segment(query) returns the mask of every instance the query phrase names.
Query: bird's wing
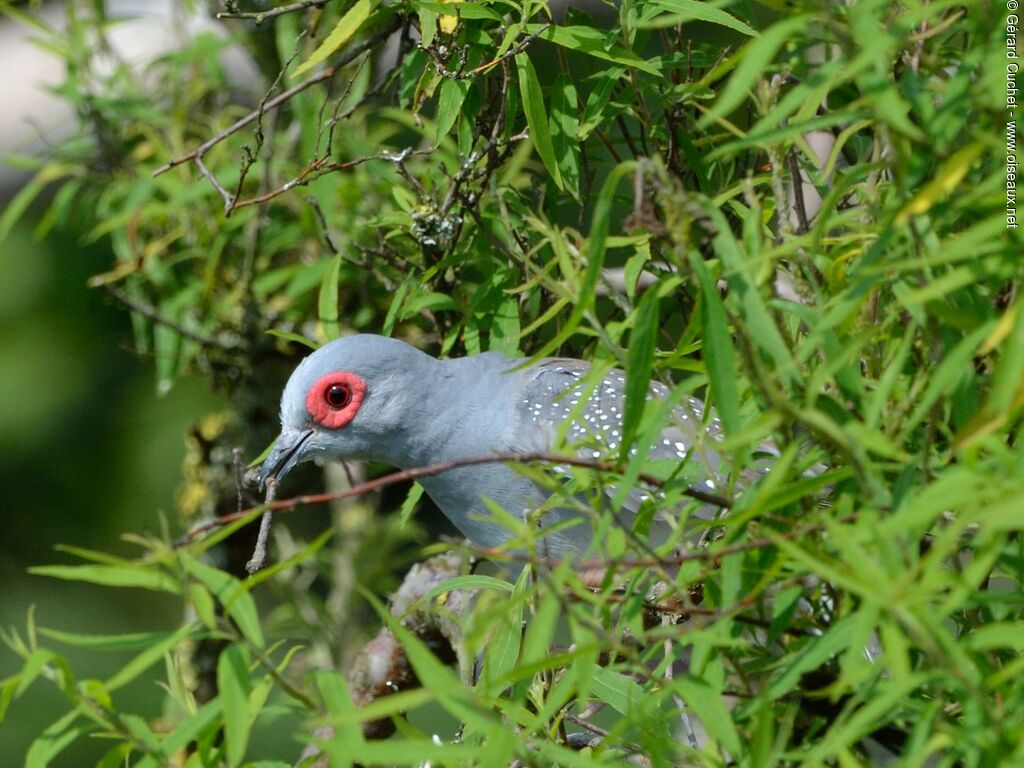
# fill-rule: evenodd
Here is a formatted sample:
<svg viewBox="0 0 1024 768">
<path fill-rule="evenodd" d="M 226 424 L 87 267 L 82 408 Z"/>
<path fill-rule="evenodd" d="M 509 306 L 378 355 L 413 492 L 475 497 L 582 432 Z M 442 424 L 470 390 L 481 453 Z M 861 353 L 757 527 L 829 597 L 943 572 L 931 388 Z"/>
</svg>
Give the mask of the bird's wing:
<svg viewBox="0 0 1024 768">
<path fill-rule="evenodd" d="M 519 443 L 524 451 L 550 450 L 558 443 L 559 429 L 563 430 L 564 440 L 584 458 L 611 458 L 620 449 L 626 375 L 620 369 L 609 370 L 598 382 L 588 375 L 592 366 L 579 360 L 550 358 L 527 370 L 517 404 L 521 434 Z M 670 424 L 663 429 L 650 453 L 650 458 L 687 462 L 684 472 L 691 477 L 691 486 L 712 494 L 725 482 L 721 476 L 717 443 L 721 438 L 721 425 L 716 417 L 704 418 L 704 403 L 690 396 L 675 407 Z M 637 487 L 629 493 L 618 511 L 623 523 L 628 525 L 652 492 Z M 662 384 L 651 382 L 648 399 L 667 398 L 670 390 Z M 710 505 L 697 511 L 699 517 L 712 518 L 717 509 Z M 609 487 L 606 494 L 610 498 L 616 494 L 616 488 Z"/>
</svg>

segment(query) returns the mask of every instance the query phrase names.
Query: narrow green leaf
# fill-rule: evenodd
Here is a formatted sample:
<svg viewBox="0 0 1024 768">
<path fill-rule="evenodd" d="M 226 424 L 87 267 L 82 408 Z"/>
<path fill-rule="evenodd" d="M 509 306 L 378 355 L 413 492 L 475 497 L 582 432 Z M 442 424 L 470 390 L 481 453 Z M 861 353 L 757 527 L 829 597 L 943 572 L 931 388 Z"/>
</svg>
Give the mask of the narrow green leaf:
<svg viewBox="0 0 1024 768">
<path fill-rule="evenodd" d="M 359 721 L 348 716 L 356 711 L 348 686 L 343 676 L 335 672 L 324 670 L 316 674 L 316 684 L 328 712 L 332 717 L 331 721 L 334 729 L 331 739 L 323 745 L 324 751 L 329 757 L 332 768 L 351 768 L 357 760 L 362 761 L 366 759 L 362 751 L 365 742 Z"/>
<path fill-rule="evenodd" d="M 340 332 L 339 325 L 339 278 L 341 263 L 341 254 L 336 254 L 332 259 L 324 275 L 320 290 L 318 305 L 320 325 L 323 337 L 327 342 L 338 338 Z"/>
<path fill-rule="evenodd" d="M 707 3 L 696 0 L 654 0 L 648 6 L 667 12 L 669 15 L 660 15 L 637 24 L 637 28 L 661 28 L 675 26 L 691 21 L 701 21 L 726 27 L 752 37 L 758 37 L 759 33 L 747 24 L 722 10 Z"/>
<path fill-rule="evenodd" d="M 740 429 L 739 410 L 738 377 L 732 340 L 724 307 L 715 282 L 705 264 L 703 255 L 695 249 L 689 249 L 688 254 L 691 265 L 698 280 L 701 292 L 700 315 L 703 337 L 703 356 L 707 369 L 712 399 L 727 435 L 734 435 Z"/>
<path fill-rule="evenodd" d="M 25 662 L 18 676 L 18 685 L 14 693 L 15 697 L 20 696 L 44 670 L 50 663 L 60 660 L 59 656 L 53 652 L 46 649 L 39 648 L 34 650 Z"/>
<path fill-rule="evenodd" d="M 179 644 L 192 634 L 193 630 L 192 625 L 186 625 L 155 642 L 123 665 L 119 671 L 104 682 L 105 689 L 111 693 L 131 682 L 153 665 L 159 662 Z"/>
<path fill-rule="evenodd" d="M 578 96 L 574 81 L 563 72 L 559 72 L 552 87 L 550 103 L 550 117 L 553 146 L 562 176 L 569 191 L 578 198 L 579 194 L 580 166 L 580 142 L 578 136 L 579 127 Z"/>
<path fill-rule="evenodd" d="M 768 699 L 777 701 L 797 685 L 804 674 L 818 668 L 827 661 L 835 658 L 849 647 L 854 625 L 852 616 L 838 621 L 821 636 L 809 639 L 794 659 L 789 660 L 782 672 L 770 685 L 766 693 Z"/>
<path fill-rule="evenodd" d="M 535 69 L 527 54 L 521 53 L 515 56 L 523 108 L 529 129 L 531 141 L 552 179 L 560 190 L 565 188 L 552 142 L 544 100 Z"/>
<path fill-rule="evenodd" d="M 925 185 L 897 214 L 894 223 L 899 226 L 905 224 L 911 217 L 923 214 L 954 191 L 966 175 L 972 165 L 985 149 L 985 144 L 977 140 L 959 150 L 945 162 L 934 179 Z"/>
<path fill-rule="evenodd" d="M 394 330 L 394 325 L 398 320 L 398 315 L 404 302 L 410 291 L 416 283 L 416 275 L 410 274 L 401 283 L 391 300 L 391 304 L 388 308 L 387 313 L 384 317 L 384 324 L 381 328 L 381 333 L 385 336 L 390 336 Z"/>
<path fill-rule="evenodd" d="M 278 330 L 274 329 L 269 329 L 267 334 L 283 340 L 290 341 L 315 350 L 319 347 L 317 342 L 297 333 Z"/>
<path fill-rule="evenodd" d="M 231 645 L 220 654 L 217 665 L 217 676 L 218 692 L 223 705 L 225 744 L 228 764 L 233 768 L 240 765 L 244 759 L 248 745 L 251 723 L 248 698 L 251 687 L 248 653 L 245 647 L 236 643 Z"/>
<path fill-rule="evenodd" d="M 991 389 L 986 403 L 962 428 L 956 438 L 956 446 L 960 449 L 966 448 L 1002 428 L 1024 402 L 1024 314 L 1022 302 L 1018 300 L 995 322 L 995 326 L 978 350 L 978 354 L 989 352 L 998 344 L 1002 349 L 992 381 Z"/>
<path fill-rule="evenodd" d="M 650 74 L 660 78 L 664 77 L 662 70 L 655 64 L 642 59 L 635 54 L 619 46 L 609 45 L 607 41 L 607 31 L 580 25 L 559 26 L 555 25 L 527 24 L 524 31 L 528 34 L 537 34 L 539 38 L 574 51 Z"/>
<path fill-rule="evenodd" d="M 513 585 L 505 580 L 481 574 L 470 574 L 472 575 L 456 576 L 446 580 L 433 588 L 423 597 L 424 601 L 429 601 L 442 594 L 457 590 L 491 589 L 502 592 L 513 592 Z"/>
<path fill-rule="evenodd" d="M 735 70 L 710 111 L 698 121 L 698 126 L 705 128 L 712 124 L 716 118 L 726 116 L 742 103 L 748 91 L 759 77 L 763 76 L 779 49 L 797 35 L 810 21 L 812 17 L 806 14 L 789 17 L 773 25 L 758 38 L 752 40 L 731 57 L 739 62 Z"/>
<path fill-rule="evenodd" d="M 636 310 L 633 328 L 630 335 L 627 356 L 625 394 L 622 423 L 622 440 L 620 448 L 620 457 L 623 462 L 628 461 L 629 452 L 633 446 L 634 438 L 642 417 L 649 390 L 656 349 L 656 342 L 660 319 L 659 310 L 660 302 L 657 290 L 649 290 L 642 295 Z"/>
<path fill-rule="evenodd" d="M 525 665 L 549 657 L 551 644 L 557 625 L 560 614 L 561 605 L 556 595 L 548 589 L 540 596 L 539 605 L 534 616 L 528 620 L 527 631 L 522 643 L 521 663 Z"/>
<path fill-rule="evenodd" d="M 180 559 L 186 570 L 208 588 L 213 595 L 219 600 L 244 637 L 258 647 L 263 648 L 265 644 L 255 603 L 245 584 L 227 573 L 203 564 L 187 553 L 182 553 Z"/>
<path fill-rule="evenodd" d="M 180 594 L 181 588 L 179 584 L 155 565 L 141 566 L 127 564 L 115 566 L 93 565 L 69 566 L 38 566 L 28 569 L 31 574 L 73 581 L 78 581 L 117 587 L 139 588 L 176 594 Z"/>
<path fill-rule="evenodd" d="M 499 302 L 492 319 L 489 349 L 501 352 L 511 357 L 517 356 L 519 352 L 519 343 L 521 332 L 519 313 L 519 304 L 516 296 L 505 296 Z"/>
<path fill-rule="evenodd" d="M 565 320 L 560 332 L 550 341 L 534 354 L 533 359 L 538 359 L 549 355 L 574 333 L 585 314 L 592 306 L 604 263 L 615 193 L 619 183 L 626 174 L 635 171 L 637 165 L 633 162 L 624 162 L 613 168 L 603 184 L 594 207 L 589 244 L 586 262 L 587 266 L 577 300 L 569 317 Z"/>
<path fill-rule="evenodd" d="M 39 634 L 65 644 L 77 647 L 116 651 L 129 650 L 148 646 L 170 637 L 175 633 L 168 632 L 154 632 L 130 633 L 115 635 L 90 635 L 64 632 L 40 627 Z"/>
<path fill-rule="evenodd" d="M 371 593 L 363 591 L 364 595 L 402 646 L 412 667 L 421 683 L 433 691 L 441 705 L 452 715 L 476 731 L 488 731 L 495 721 L 488 708 L 478 701 L 451 670 L 439 661 L 421 639 L 408 629 Z"/>
<path fill-rule="evenodd" d="M 689 713 L 697 715 L 710 736 L 727 752 L 735 759 L 741 760 L 746 751 L 734 724 L 731 713 L 723 700 L 721 690 L 716 690 L 705 680 L 687 675 L 673 680 L 672 688 L 677 691 L 688 706 Z"/>
<path fill-rule="evenodd" d="M 485 661 L 480 685 L 485 694 L 498 695 L 507 684 L 505 680 L 517 668 L 523 636 L 522 618 L 524 601 L 523 597 L 530 584 L 530 570 L 524 567 L 513 589 L 515 597 L 501 613 L 497 630 L 484 649 Z"/>
<path fill-rule="evenodd" d="M 441 140 L 448 134 L 458 117 L 470 86 L 470 81 L 466 79 L 457 79 L 447 78 L 441 84 L 439 92 L 435 131 L 435 144 L 440 144 Z"/>
<path fill-rule="evenodd" d="M 0 241 L 5 240 L 15 225 L 21 220 L 31 204 L 43 191 L 50 183 L 66 177 L 73 174 L 73 165 L 49 164 L 45 166 L 6 203 L 4 212 L 0 217 Z"/>
<path fill-rule="evenodd" d="M 373 6 L 372 0 L 357 0 L 352 6 L 338 21 L 333 29 L 315 51 L 300 65 L 293 71 L 291 77 L 296 78 L 324 61 L 347 42 L 360 28 L 369 16 Z"/>
<path fill-rule="evenodd" d="M 164 740 L 162 747 L 164 754 L 173 754 L 187 747 L 198 739 L 204 734 L 210 734 L 218 728 L 222 709 L 222 700 L 218 697 L 201 706 L 197 711 L 191 714 L 180 723 L 175 728 Z M 139 763 L 136 768 L 147 768 L 143 763 Z M 155 768 L 159 764 L 154 761 L 151 765 Z"/>
<path fill-rule="evenodd" d="M 76 709 L 66 714 L 46 728 L 42 734 L 32 742 L 26 754 L 24 764 L 25 768 L 47 768 L 51 762 L 55 758 L 80 737 L 95 729 L 94 725 L 87 723 L 77 723 L 81 713 Z"/>
<path fill-rule="evenodd" d="M 422 497 L 425 489 L 417 482 L 413 482 L 405 499 L 401 507 L 399 519 L 402 525 L 406 525 L 411 518 L 419 501 Z"/>
</svg>

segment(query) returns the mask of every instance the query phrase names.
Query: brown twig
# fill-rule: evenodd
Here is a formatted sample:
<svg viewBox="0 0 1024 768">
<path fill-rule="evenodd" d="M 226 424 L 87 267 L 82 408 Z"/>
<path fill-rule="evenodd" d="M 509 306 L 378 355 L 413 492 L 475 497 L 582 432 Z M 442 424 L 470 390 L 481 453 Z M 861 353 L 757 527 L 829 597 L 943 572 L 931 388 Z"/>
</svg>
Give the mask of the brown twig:
<svg viewBox="0 0 1024 768">
<path fill-rule="evenodd" d="M 613 462 L 540 452 L 508 453 L 454 460 L 417 468 L 403 470 L 371 480 L 340 492 L 312 494 L 271 501 L 263 505 L 219 517 L 194 527 L 175 542 L 175 546 L 181 546 L 194 540 L 202 534 L 239 520 L 262 508 L 266 511 L 289 511 L 302 506 L 325 503 L 368 494 L 398 483 L 432 476 L 460 468 L 500 462 L 524 464 L 537 463 L 570 465 L 604 472 L 621 473 L 625 467 Z M 693 488 L 688 488 L 682 492 L 690 498 L 725 509 L 731 508 L 731 500 Z M 665 481 L 648 473 L 641 473 L 637 479 L 654 487 L 661 487 Z"/>
<path fill-rule="evenodd" d="M 267 19 L 294 12 L 305 10 L 309 8 L 317 8 L 325 6 L 330 0 L 300 0 L 300 1 L 259 12 L 243 12 L 232 10 L 235 6 L 234 2 L 228 3 L 229 11 L 216 13 L 216 19 L 240 19 L 253 20 L 257 27 Z"/>
<path fill-rule="evenodd" d="M 399 165 L 411 156 L 432 154 L 434 149 L 414 150 L 408 148 L 397 153 L 388 151 L 343 162 L 337 162 L 326 156 L 315 158 L 312 163 L 297 176 L 273 190 L 244 200 L 231 202 L 226 211 L 227 214 L 244 207 L 265 203 L 295 188 L 306 186 L 313 181 L 327 174 L 352 168 L 372 160 L 385 160 Z"/>
<path fill-rule="evenodd" d="M 197 332 L 162 314 L 156 308 L 137 300 L 115 286 L 105 282 L 102 287 L 110 296 L 133 312 L 174 331 L 183 337 L 207 347 L 222 349 L 230 349 L 238 346 Z"/>
<path fill-rule="evenodd" d="M 257 539 L 252 556 L 245 566 L 246 572 L 251 575 L 267 566 L 267 546 L 273 514 L 273 510 L 269 508 L 262 514 Z M 276 494 L 277 482 L 272 479 L 267 482 L 265 505 L 271 505 Z"/>
<path fill-rule="evenodd" d="M 180 165 L 190 161 L 199 162 L 208 151 L 221 142 L 238 132 L 268 111 L 272 110 L 313 86 L 330 79 L 341 69 L 356 59 L 363 53 L 375 47 L 401 26 L 401 17 L 396 15 L 378 31 L 367 39 L 344 54 L 332 65 L 293 86 L 241 118 L 230 126 L 224 129 L 190 152 L 168 162 L 154 171 L 152 176 L 156 177 Z"/>
</svg>

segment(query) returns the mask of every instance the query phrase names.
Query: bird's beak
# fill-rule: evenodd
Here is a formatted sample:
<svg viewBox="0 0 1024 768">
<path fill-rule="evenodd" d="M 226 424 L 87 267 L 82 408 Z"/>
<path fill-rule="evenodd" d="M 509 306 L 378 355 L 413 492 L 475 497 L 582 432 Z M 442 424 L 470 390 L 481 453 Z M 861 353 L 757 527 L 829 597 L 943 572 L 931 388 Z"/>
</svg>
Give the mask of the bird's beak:
<svg viewBox="0 0 1024 768">
<path fill-rule="evenodd" d="M 306 430 L 284 427 L 269 455 L 262 465 L 258 477 L 259 489 L 264 489 L 268 480 L 273 477 L 277 482 L 283 479 L 294 466 L 304 460 L 305 456 L 303 448 L 306 443 L 315 433 L 311 428 Z"/>
</svg>

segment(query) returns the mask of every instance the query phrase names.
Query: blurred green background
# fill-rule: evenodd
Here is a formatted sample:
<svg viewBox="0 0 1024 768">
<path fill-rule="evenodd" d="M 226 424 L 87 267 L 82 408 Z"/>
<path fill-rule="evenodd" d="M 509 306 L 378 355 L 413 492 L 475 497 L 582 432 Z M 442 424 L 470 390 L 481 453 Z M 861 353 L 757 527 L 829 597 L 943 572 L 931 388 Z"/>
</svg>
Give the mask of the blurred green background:
<svg viewBox="0 0 1024 768">
<path fill-rule="evenodd" d="M 56 230 L 41 241 L 34 238 L 27 219 L 0 250 L 0 481 L 4 490 L 4 534 L 0 539 L 0 627 L 25 635 L 30 608 L 39 624 L 68 631 L 107 633 L 163 629 L 179 621 L 180 604 L 149 592 L 142 601 L 129 590 L 107 590 L 28 574 L 29 566 L 71 560 L 56 548 L 61 543 L 126 555 L 137 553 L 120 538 L 124 532 L 159 533 L 163 514 L 172 524 L 188 425 L 220 403 L 196 380 L 182 379 L 165 395 L 157 395 L 152 364 L 132 351 L 129 315 L 85 283 L 112 261 L 103 244 L 83 245 L 78 233 Z M 67 704 L 53 686 L 36 686 L 12 704 L 0 732 L 0 765 L 19 765 L 30 742 Z M 106 676 L 117 670 L 128 656 L 66 649 L 79 676 Z M 140 712 L 162 700 L 147 689 L 156 683 L 148 681 L 122 693 Z M 0 646 L 0 678 L 13 674 L 23 663 L 5 646 Z"/>
</svg>

